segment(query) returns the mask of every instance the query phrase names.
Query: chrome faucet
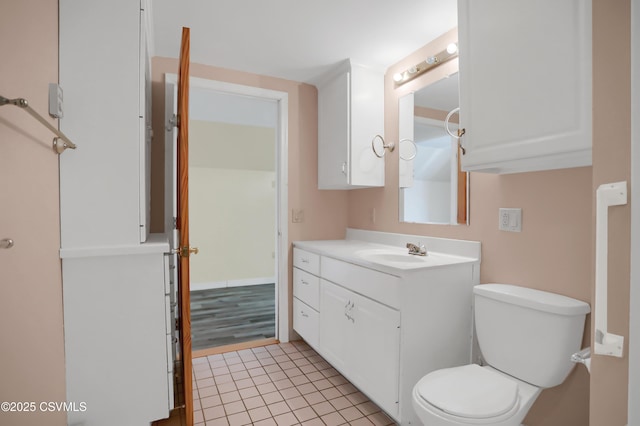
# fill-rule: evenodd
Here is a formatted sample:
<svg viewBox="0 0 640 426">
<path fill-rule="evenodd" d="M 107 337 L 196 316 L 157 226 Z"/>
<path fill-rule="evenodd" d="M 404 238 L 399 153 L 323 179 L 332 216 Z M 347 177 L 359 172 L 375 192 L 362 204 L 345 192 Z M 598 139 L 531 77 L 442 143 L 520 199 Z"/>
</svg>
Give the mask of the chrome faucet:
<svg viewBox="0 0 640 426">
<path fill-rule="evenodd" d="M 421 242 L 419 246 L 412 243 L 407 243 L 406 246 L 409 249 L 408 254 L 413 255 L 426 256 L 427 254 L 426 247 Z"/>
</svg>

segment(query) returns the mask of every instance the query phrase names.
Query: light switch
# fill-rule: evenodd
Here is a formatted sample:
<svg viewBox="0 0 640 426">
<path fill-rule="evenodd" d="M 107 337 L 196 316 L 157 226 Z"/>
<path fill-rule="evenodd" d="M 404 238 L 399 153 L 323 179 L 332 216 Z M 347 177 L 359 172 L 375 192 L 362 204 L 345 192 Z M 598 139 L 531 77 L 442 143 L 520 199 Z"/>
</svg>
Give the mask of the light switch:
<svg viewBox="0 0 640 426">
<path fill-rule="evenodd" d="M 62 89 L 58 84 L 54 83 L 49 83 L 49 114 L 53 117 L 58 118 L 62 118 L 64 114 L 63 111 L 63 93 Z"/>
<path fill-rule="evenodd" d="M 304 210 L 302 209 L 293 209 L 292 212 L 292 222 L 295 223 L 300 223 L 304 222 Z"/>
<path fill-rule="evenodd" d="M 522 208 L 499 208 L 499 230 L 513 232 L 521 232 L 522 226 Z"/>
</svg>

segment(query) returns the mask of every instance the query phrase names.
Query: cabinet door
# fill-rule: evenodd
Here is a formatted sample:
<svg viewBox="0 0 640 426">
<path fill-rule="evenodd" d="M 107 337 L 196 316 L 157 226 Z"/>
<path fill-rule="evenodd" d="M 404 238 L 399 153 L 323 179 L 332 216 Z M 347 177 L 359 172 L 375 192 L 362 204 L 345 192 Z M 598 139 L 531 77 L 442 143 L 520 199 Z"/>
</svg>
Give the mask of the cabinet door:
<svg viewBox="0 0 640 426">
<path fill-rule="evenodd" d="M 320 87 L 318 95 L 318 189 L 337 189 L 346 188 L 348 184 L 349 163 L 349 114 L 350 72 L 343 72 Z"/>
<path fill-rule="evenodd" d="M 462 141 L 467 153 L 462 158 L 463 170 L 505 173 L 585 166 L 591 164 L 591 0 L 528 0 L 515 2 L 511 0 L 458 0 L 459 23 L 461 122 L 466 131 Z"/>
<path fill-rule="evenodd" d="M 384 158 L 377 157 L 374 153 L 372 145 L 373 139 L 378 135 L 384 137 L 384 73 L 356 64 L 351 64 L 350 94 L 350 121 L 349 184 L 355 187 L 371 187 L 384 186 Z M 376 140 L 377 145 L 376 149 L 388 152 L 382 148 L 382 141 Z"/>
<path fill-rule="evenodd" d="M 320 328 L 319 343 L 321 350 L 321 355 L 336 368 L 341 371 L 344 375 L 348 375 L 348 369 L 349 363 L 348 359 L 354 334 L 353 325 L 348 316 L 348 310 L 353 300 L 354 293 L 321 279 L 320 301 L 321 311 L 319 325 Z"/>
<path fill-rule="evenodd" d="M 400 319 L 400 312 L 365 297 L 354 295 L 350 315 L 355 333 L 351 342 L 351 368 L 353 372 L 351 381 L 365 392 L 374 401 L 389 414 L 396 416 L 398 411 L 399 371 Z"/>
<path fill-rule="evenodd" d="M 399 373 L 400 312 L 357 294 L 325 280 L 321 280 L 320 349 L 320 354 L 363 392 L 390 415 L 396 416 L 398 411 Z"/>
</svg>

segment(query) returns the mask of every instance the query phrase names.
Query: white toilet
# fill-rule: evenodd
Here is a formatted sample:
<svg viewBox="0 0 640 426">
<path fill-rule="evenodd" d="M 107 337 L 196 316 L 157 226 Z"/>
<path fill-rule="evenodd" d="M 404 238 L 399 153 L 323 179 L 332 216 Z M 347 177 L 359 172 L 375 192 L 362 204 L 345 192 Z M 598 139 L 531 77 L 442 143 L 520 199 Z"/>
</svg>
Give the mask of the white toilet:
<svg viewBox="0 0 640 426">
<path fill-rule="evenodd" d="M 559 385 L 565 380 L 574 365 L 571 361 L 570 356 L 580 349 L 586 315 L 591 309 L 587 303 L 560 295 L 517 286 L 501 284 L 485 284 L 474 287 L 475 315 L 475 325 L 478 341 L 486 366 L 473 364 L 434 371 L 423 377 L 413 388 L 413 408 L 425 426 L 480 425 L 519 426 L 542 389 Z"/>
</svg>

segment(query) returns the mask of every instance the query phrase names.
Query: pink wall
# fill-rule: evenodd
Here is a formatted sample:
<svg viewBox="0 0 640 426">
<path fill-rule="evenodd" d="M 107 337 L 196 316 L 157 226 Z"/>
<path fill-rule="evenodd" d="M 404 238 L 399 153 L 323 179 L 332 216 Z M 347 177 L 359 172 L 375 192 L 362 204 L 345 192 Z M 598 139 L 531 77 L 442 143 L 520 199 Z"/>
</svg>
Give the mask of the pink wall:
<svg viewBox="0 0 640 426">
<path fill-rule="evenodd" d="M 631 142 L 630 91 L 631 72 L 630 47 L 630 0 L 611 1 L 605 0 L 593 0 L 593 50 L 594 54 L 593 69 L 594 84 L 593 89 L 593 176 L 592 195 L 600 184 L 621 181 L 630 181 L 631 170 L 630 157 Z M 628 355 L 630 279 L 630 222 L 631 208 L 630 204 L 609 209 L 609 234 L 608 297 L 609 309 L 608 322 L 609 332 L 625 336 L 625 346 L 624 359 L 600 356 L 594 357 L 592 364 L 590 425 L 625 425 L 627 421 L 629 360 Z M 595 212 L 595 196 L 591 202 Z M 595 215 L 591 226 L 595 230 Z"/>
<path fill-rule="evenodd" d="M 470 174 L 470 226 L 423 225 L 398 222 L 398 158 L 396 153 L 388 156 L 386 164 L 386 186 L 382 188 L 349 191 L 349 226 L 355 228 L 481 241 L 482 248 L 481 282 L 511 283 L 567 295 L 585 301 L 591 301 L 592 265 L 592 167 L 508 175 Z M 558 387 L 544 391 L 530 412 L 525 422 L 529 426 L 583 426 L 589 423 L 589 376 L 583 367 L 574 369 L 567 381 Z M 458 63 L 446 64 L 436 69 L 437 73 L 429 73 L 396 89 L 391 77 L 395 73 L 440 50 L 457 37 L 456 32 L 452 31 L 388 69 L 385 80 L 385 138 L 391 141 L 398 139 L 398 100 L 401 96 L 438 79 L 454 70 Z M 499 207 L 519 207 L 523 209 L 523 225 L 521 233 L 510 233 L 498 230 L 498 211 Z M 376 208 L 376 221 L 371 223 L 369 211 Z M 585 344 L 588 345 L 589 327 L 585 333 Z"/>
<path fill-rule="evenodd" d="M 0 140 L 2 147 L 0 158 L 1 205 L 0 212 L 0 238 L 13 238 L 16 246 L 8 250 L 0 250 L 0 265 L 2 294 L 0 298 L 1 340 L 0 361 L 2 384 L 0 388 L 0 401 L 66 401 L 62 304 L 61 267 L 59 253 L 59 210 L 58 157 L 51 148 L 53 134 L 25 112 L 13 106 L 2 106 L 0 110 Z M 53 0 L 3 1 L 0 10 L 0 95 L 10 98 L 24 97 L 35 110 L 46 117 L 48 109 L 48 83 L 58 81 L 58 0 Z M 45 425 L 66 425 L 65 413 L 39 412 L 37 404 L 35 413 L 0 413 L 0 424 L 18 426 Z M 49 120 L 56 127 L 56 120 Z"/>
</svg>

